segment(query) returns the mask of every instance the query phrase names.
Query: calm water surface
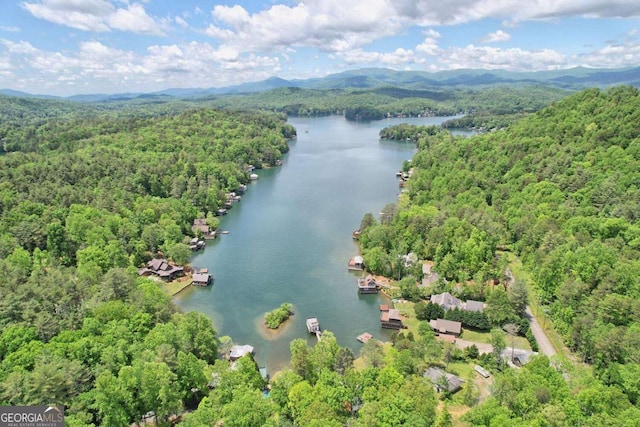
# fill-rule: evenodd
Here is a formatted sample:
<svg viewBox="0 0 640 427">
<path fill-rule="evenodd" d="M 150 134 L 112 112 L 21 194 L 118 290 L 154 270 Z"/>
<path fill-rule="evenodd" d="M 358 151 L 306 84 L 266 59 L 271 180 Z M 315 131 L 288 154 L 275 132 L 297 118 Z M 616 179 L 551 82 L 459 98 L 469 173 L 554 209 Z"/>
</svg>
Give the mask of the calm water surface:
<svg viewBox="0 0 640 427">
<path fill-rule="evenodd" d="M 382 295 L 361 295 L 357 293 L 356 274 L 348 272 L 346 267 L 350 258 L 359 252 L 351 236 L 365 213 L 371 212 L 377 217 L 382 207 L 397 200 L 399 189 L 395 174 L 404 162 L 415 154 L 415 144 L 379 140 L 378 133 L 382 128 L 399 123 L 438 124 L 449 117 L 400 119 L 390 119 L 366 123 L 349 122 L 339 116 L 319 118 L 290 118 L 290 123 L 297 128 L 298 139 L 290 143 L 290 152 L 285 156 L 281 167 L 258 171 L 259 180 L 250 184 L 243 198 L 221 220 L 221 229 L 230 233 L 207 243 L 206 249 L 192 257 L 192 264 L 199 268 L 208 268 L 215 278 L 215 284 L 207 288 L 189 288 L 174 299 L 184 311 L 196 310 L 210 316 L 219 335 L 231 335 L 235 344 L 249 344 L 255 347 L 257 361 L 272 372 L 286 365 L 290 357 L 289 342 L 295 338 L 307 338 L 311 344 L 316 340 L 306 332 L 305 318 L 318 317 L 321 327 L 334 333 L 340 345 L 351 347 L 357 356 L 361 344 L 355 340 L 360 333 L 369 332 L 379 339 L 387 339 L 391 332 L 380 329 L 378 304 L 385 302 Z M 262 326 L 264 314 L 284 302 L 293 303 L 295 313 L 279 332 L 271 333 Z"/>
</svg>

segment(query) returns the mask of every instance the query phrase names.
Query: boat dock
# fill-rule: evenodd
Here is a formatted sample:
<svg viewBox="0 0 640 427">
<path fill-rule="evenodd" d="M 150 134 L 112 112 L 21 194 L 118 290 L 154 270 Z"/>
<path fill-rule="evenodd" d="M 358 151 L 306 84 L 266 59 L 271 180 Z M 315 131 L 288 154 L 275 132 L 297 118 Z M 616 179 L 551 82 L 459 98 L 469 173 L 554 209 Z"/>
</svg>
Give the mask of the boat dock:
<svg viewBox="0 0 640 427">
<path fill-rule="evenodd" d="M 359 293 L 364 294 L 378 293 L 379 286 L 375 279 L 372 275 L 368 275 L 364 278 L 357 278 L 358 289 Z"/>
<path fill-rule="evenodd" d="M 322 334 L 319 323 L 318 319 L 315 317 L 310 317 L 306 319 L 306 325 L 309 333 L 311 334 L 315 334 L 319 342 L 321 340 L 321 336 Z"/>
<path fill-rule="evenodd" d="M 373 336 L 373 335 L 367 332 L 364 333 L 359 335 L 356 338 L 358 342 L 365 343 L 374 337 Z"/>
</svg>

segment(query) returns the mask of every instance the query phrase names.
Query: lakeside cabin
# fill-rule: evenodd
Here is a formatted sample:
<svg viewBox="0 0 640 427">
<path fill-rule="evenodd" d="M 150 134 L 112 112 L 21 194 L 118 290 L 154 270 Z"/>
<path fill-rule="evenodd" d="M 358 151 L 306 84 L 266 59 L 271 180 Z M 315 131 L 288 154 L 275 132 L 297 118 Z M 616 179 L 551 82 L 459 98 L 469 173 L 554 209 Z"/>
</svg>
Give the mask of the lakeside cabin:
<svg viewBox="0 0 640 427">
<path fill-rule="evenodd" d="M 191 285 L 196 286 L 207 286 L 213 282 L 213 278 L 212 278 L 211 274 L 209 274 L 207 269 L 201 269 L 199 273 L 193 273 Z"/>
<path fill-rule="evenodd" d="M 138 270 L 138 275 L 148 277 L 153 275 L 158 277 L 165 281 L 170 281 L 184 274 L 184 267 L 170 264 L 168 261 L 162 258 L 153 259 L 147 262 L 146 266 Z"/>
<path fill-rule="evenodd" d="M 348 270 L 355 271 L 363 271 L 364 269 L 364 262 L 362 256 L 353 256 L 355 257 L 351 258 L 348 264 Z"/>
<path fill-rule="evenodd" d="M 378 293 L 379 286 L 375 279 L 372 275 L 368 275 L 364 278 L 361 277 L 357 279 L 358 288 L 358 292 L 362 294 L 369 294 Z"/>
<path fill-rule="evenodd" d="M 211 229 L 207 222 L 206 218 L 197 218 L 193 220 L 193 224 L 191 228 L 194 234 L 200 233 L 205 239 L 214 239 L 216 236 L 216 231 Z"/>
</svg>

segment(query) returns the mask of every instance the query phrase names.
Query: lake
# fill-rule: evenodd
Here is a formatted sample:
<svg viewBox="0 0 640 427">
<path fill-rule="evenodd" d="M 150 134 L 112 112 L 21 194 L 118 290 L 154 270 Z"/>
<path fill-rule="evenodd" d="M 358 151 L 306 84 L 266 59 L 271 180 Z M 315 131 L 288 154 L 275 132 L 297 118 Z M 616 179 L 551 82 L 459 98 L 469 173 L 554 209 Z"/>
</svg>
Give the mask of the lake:
<svg viewBox="0 0 640 427">
<path fill-rule="evenodd" d="M 307 338 L 311 345 L 317 338 L 308 334 L 305 323 L 306 317 L 317 317 L 322 329 L 333 332 L 341 346 L 349 346 L 357 357 L 361 344 L 355 340 L 357 335 L 367 331 L 378 339 L 388 339 L 392 331 L 380 329 L 379 304 L 386 302 L 382 295 L 358 295 L 356 281 L 358 274 L 346 271 L 349 259 L 359 253 L 351 235 L 366 212 L 372 212 L 377 219 L 384 205 L 395 202 L 399 193 L 398 181 L 395 174 L 415 152 L 415 143 L 379 140 L 378 133 L 382 128 L 401 123 L 425 125 L 438 124 L 450 117 L 392 119 L 370 122 L 348 122 L 341 115 L 317 118 L 290 118 L 289 122 L 297 129 L 297 140 L 290 141 L 290 152 L 284 156 L 282 166 L 258 171 L 259 179 L 249 184 L 248 190 L 221 221 L 220 229 L 230 232 L 208 243 L 205 249 L 192 257 L 192 265 L 198 268 L 208 268 L 215 278 L 215 284 L 206 288 L 189 288 L 173 299 L 183 311 L 196 310 L 210 316 L 219 335 L 230 335 L 234 343 L 254 345 L 256 362 L 273 372 L 285 366 L 290 359 L 289 342 L 295 338 Z M 275 333 L 266 330 L 263 326 L 264 315 L 284 302 L 293 303 L 295 314 Z"/>
</svg>

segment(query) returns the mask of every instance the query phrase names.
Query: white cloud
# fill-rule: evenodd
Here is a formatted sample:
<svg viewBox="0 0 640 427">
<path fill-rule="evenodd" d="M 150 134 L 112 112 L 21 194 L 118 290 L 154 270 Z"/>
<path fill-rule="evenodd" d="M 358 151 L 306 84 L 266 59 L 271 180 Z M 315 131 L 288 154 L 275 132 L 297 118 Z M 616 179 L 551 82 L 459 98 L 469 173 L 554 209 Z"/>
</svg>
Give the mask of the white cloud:
<svg viewBox="0 0 640 427">
<path fill-rule="evenodd" d="M 147 14 L 142 4 L 138 3 L 127 4 L 127 8 L 118 8 L 111 2 L 107 0 L 42 0 L 32 3 L 25 2 L 21 4 L 23 8 L 30 12 L 34 17 L 58 24 L 85 31 L 96 32 L 106 32 L 113 29 L 141 34 L 161 36 L 165 35 L 161 28 L 161 24 Z"/>
<path fill-rule="evenodd" d="M 360 49 L 353 50 L 340 53 L 338 55 L 348 63 L 351 64 L 378 64 L 388 66 L 397 66 L 410 63 L 423 63 L 424 59 L 418 56 L 411 50 L 407 50 L 402 48 L 398 48 L 395 51 L 386 53 L 374 52 L 367 52 Z"/>
<path fill-rule="evenodd" d="M 230 7 L 219 5 L 213 9 L 212 15 L 216 22 L 207 29 L 207 34 L 229 44 L 235 44 L 244 50 L 254 51 L 282 49 L 291 46 L 311 46 L 326 51 L 339 52 L 361 47 L 378 38 L 396 34 L 403 29 L 403 23 L 394 19 L 393 8 L 388 0 L 357 0 L 346 2 L 339 0 L 311 0 L 292 6 L 279 4 L 251 15 L 241 6 Z"/>
<path fill-rule="evenodd" d="M 507 41 L 511 39 L 511 35 L 501 30 L 497 30 L 496 32 L 493 32 L 486 35 L 482 40 L 483 43 L 494 43 Z"/>
<path fill-rule="evenodd" d="M 445 2 L 436 2 L 429 0 L 310 0 L 291 5 L 277 4 L 252 14 L 239 5 L 232 6 L 216 5 L 211 12 L 214 21 L 205 33 L 227 44 L 234 44 L 244 51 L 276 50 L 289 46 L 307 46 L 330 52 L 342 52 L 365 47 L 374 40 L 398 34 L 413 25 L 424 26 L 459 24 L 488 18 L 503 19 L 511 25 L 521 21 L 547 19 L 569 16 L 598 17 L 640 17 L 640 2 L 633 0 L 543 0 L 524 2 L 520 0 L 453 0 Z M 503 31 L 498 31 L 487 36 L 487 42 L 508 41 L 509 34 Z M 433 36 L 427 34 L 428 39 L 422 48 L 426 52 L 434 50 Z"/>
<path fill-rule="evenodd" d="M 426 32 L 427 36 L 424 41 L 420 44 L 416 46 L 416 51 L 432 56 L 438 55 L 441 51 L 438 45 L 438 39 L 442 36 L 438 32 L 432 29 L 430 29 Z"/>
<path fill-rule="evenodd" d="M 136 3 L 131 5 L 126 9 L 119 8 L 113 13 L 109 15 L 106 21 L 112 29 L 149 35 L 164 36 L 165 34 L 160 28 L 159 24 L 152 18 L 148 15 L 141 4 Z"/>
<path fill-rule="evenodd" d="M 188 28 L 189 26 L 189 25 L 186 21 L 186 20 L 179 16 L 176 16 L 174 19 L 177 24 L 184 28 Z"/>
<path fill-rule="evenodd" d="M 501 49 L 492 47 L 469 45 L 465 47 L 453 47 L 446 50 L 438 57 L 437 67 L 441 69 L 457 69 L 464 68 L 487 69 L 502 69 L 514 71 L 528 71 L 557 69 L 566 67 L 568 63 L 568 58 L 552 49 L 544 49 L 531 51 L 518 48 Z"/>
<path fill-rule="evenodd" d="M 95 40 L 80 42 L 74 52 L 40 50 L 29 43 L 0 39 L 0 52 L 4 47 L 4 56 L 0 55 L 6 66 L 0 68 L 7 81 L 14 81 L 11 87 L 33 93 L 35 88 L 44 93 L 58 93 L 62 90 L 71 90 L 75 94 L 83 91 L 115 93 L 125 91 L 152 91 L 170 87 L 199 87 L 222 86 L 263 79 L 278 73 L 281 69 L 279 58 L 271 56 L 239 53 L 232 45 L 215 47 L 207 43 L 190 42 L 183 44 L 157 45 L 150 46 L 142 53 L 114 48 Z M 60 82 L 73 83 L 70 89 L 61 89 Z"/>
<path fill-rule="evenodd" d="M 20 30 L 20 28 L 15 26 L 0 26 L 0 30 L 2 30 L 8 32 L 19 32 Z"/>
<path fill-rule="evenodd" d="M 613 68 L 633 66 L 637 66 L 640 61 L 640 43 L 634 38 L 626 38 L 624 42 L 620 44 L 609 44 L 602 48 L 587 54 L 578 56 L 579 64 L 592 67 Z"/>
</svg>

